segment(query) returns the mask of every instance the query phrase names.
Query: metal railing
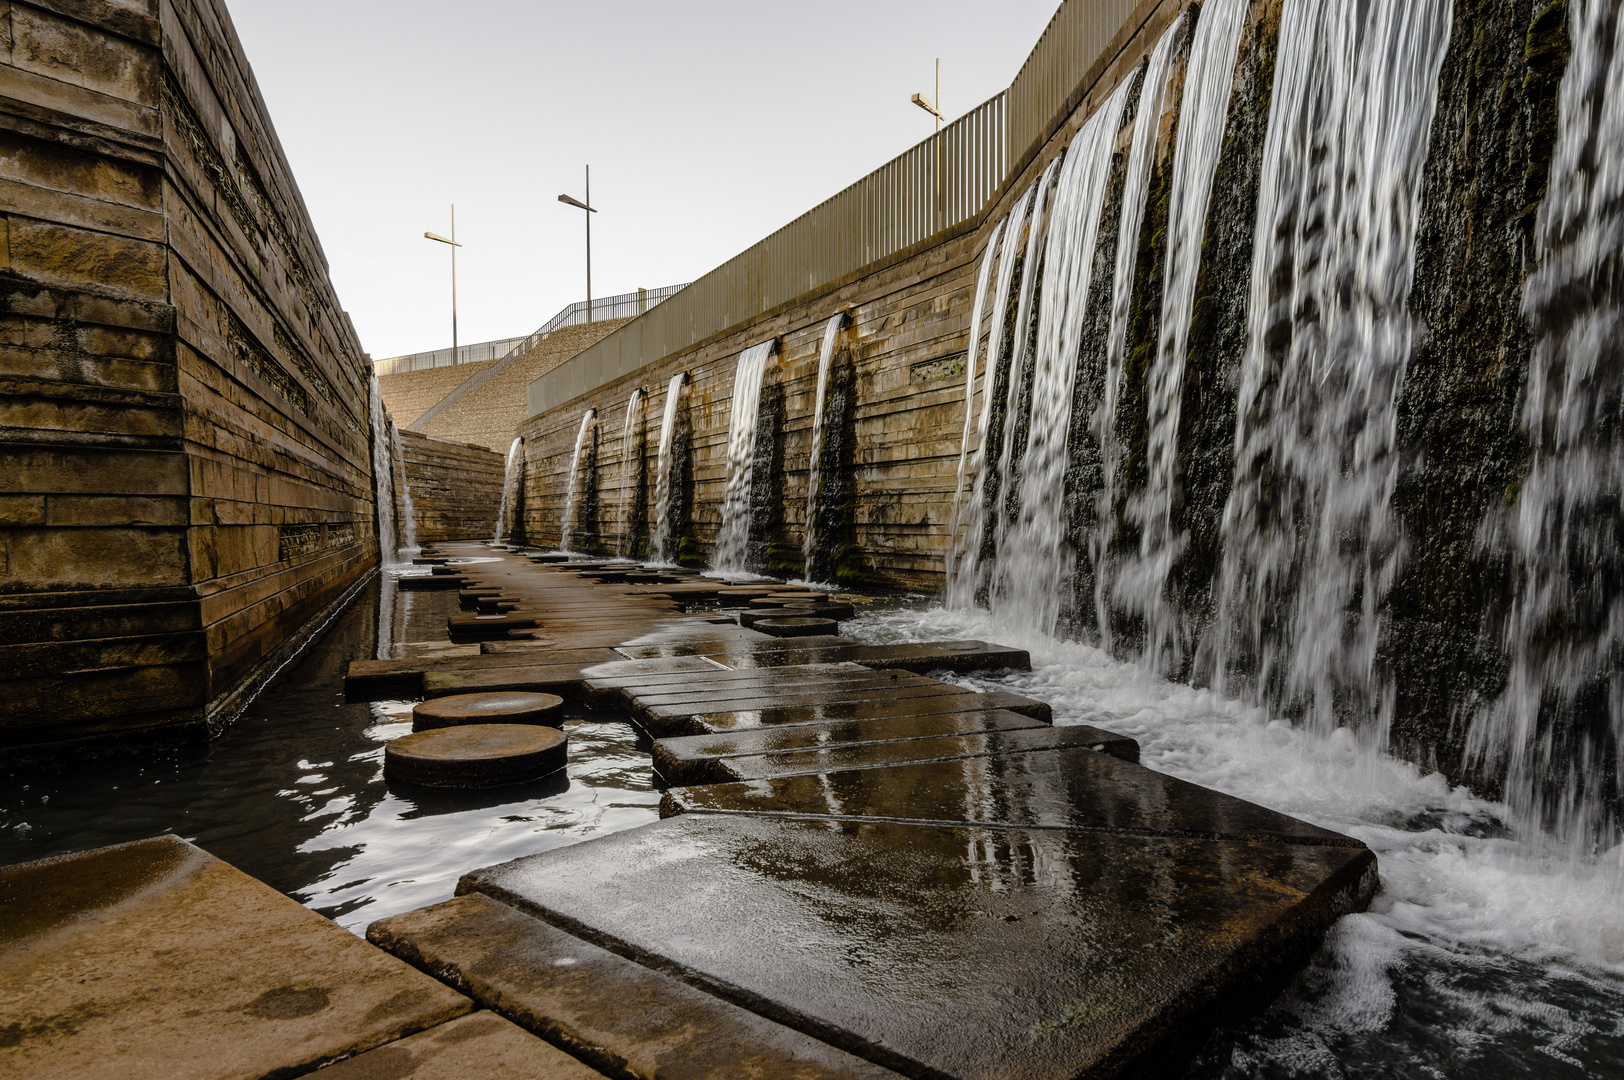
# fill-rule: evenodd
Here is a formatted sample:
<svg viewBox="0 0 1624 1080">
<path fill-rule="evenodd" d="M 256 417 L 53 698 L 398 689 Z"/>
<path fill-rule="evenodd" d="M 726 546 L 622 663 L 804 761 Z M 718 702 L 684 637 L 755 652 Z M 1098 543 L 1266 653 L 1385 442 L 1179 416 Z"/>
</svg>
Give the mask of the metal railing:
<svg viewBox="0 0 1624 1080">
<path fill-rule="evenodd" d="M 461 346 L 455 350 L 447 348 L 388 358 L 373 361 L 375 373 L 380 376 L 493 360 L 504 355 L 525 338 L 507 338 Z"/>
<path fill-rule="evenodd" d="M 591 320 L 587 318 L 587 301 L 576 302 L 567 306 L 530 335 L 520 339 L 512 339 L 511 354 L 522 355 L 531 350 L 549 334 L 560 327 L 625 318 L 642 315 L 687 287 L 686 283 L 652 289 L 639 289 L 632 293 L 591 299 Z"/>
<path fill-rule="evenodd" d="M 1171 0 L 1064 0 L 1010 87 L 903 154 L 692 283 L 681 294 L 634 320 L 529 384 L 529 415 L 545 411 L 782 304 L 969 221 L 978 223 L 1053 124 L 1078 104 L 1091 68 L 1109 56 L 1118 36 L 1124 41 L 1159 7 L 1177 8 Z"/>
</svg>

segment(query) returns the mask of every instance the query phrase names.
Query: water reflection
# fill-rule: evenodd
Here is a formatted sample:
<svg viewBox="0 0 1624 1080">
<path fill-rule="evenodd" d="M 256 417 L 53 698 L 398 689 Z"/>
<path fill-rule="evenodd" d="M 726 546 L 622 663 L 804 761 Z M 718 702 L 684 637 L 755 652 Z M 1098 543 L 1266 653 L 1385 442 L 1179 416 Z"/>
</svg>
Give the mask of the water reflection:
<svg viewBox="0 0 1624 1080">
<path fill-rule="evenodd" d="M 348 703 L 343 696 L 342 677 L 352 659 L 446 652 L 445 617 L 458 609 L 455 592 L 399 592 L 391 580 L 371 586 L 222 738 L 192 752 L 109 761 L 58 772 L 11 773 L 0 791 L 0 865 L 174 832 L 358 933 L 378 918 L 450 897 L 459 876 L 468 870 L 655 820 L 659 794 L 653 789 L 651 760 L 626 723 L 581 707 L 570 710 L 564 728 L 571 741 L 567 779 L 482 793 L 389 790 L 381 778 L 384 745 L 410 730 L 411 702 Z"/>
</svg>

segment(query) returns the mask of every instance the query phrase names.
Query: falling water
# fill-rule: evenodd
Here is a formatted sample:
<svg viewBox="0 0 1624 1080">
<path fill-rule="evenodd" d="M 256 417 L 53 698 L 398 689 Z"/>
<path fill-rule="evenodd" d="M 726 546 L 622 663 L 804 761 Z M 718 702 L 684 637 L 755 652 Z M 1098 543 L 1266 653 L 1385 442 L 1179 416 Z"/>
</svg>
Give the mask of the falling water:
<svg viewBox="0 0 1624 1080">
<path fill-rule="evenodd" d="M 507 456 L 497 518 L 492 543 L 500 544 L 510 506 L 516 505 L 517 489 L 517 481 L 522 460 L 523 437 L 516 437 L 512 442 Z"/>
<path fill-rule="evenodd" d="M 384 566 L 396 565 L 398 561 L 396 520 L 394 509 L 390 431 L 390 422 L 375 372 L 371 377 L 369 405 L 370 409 L 372 465 L 380 563 Z"/>
<path fill-rule="evenodd" d="M 981 572 L 981 549 L 986 498 L 988 437 L 996 375 L 1002 352 L 1006 314 L 1021 237 L 1039 185 L 1034 183 L 1022 196 L 1001 225 L 1002 241 L 998 258 L 998 274 L 991 314 L 992 319 L 982 380 L 982 406 L 978 423 L 976 449 L 970 461 L 970 471 L 974 476 L 971 498 L 961 510 L 955 508 L 955 517 L 962 526 L 962 533 L 955 533 L 947 564 L 947 599 L 954 607 L 967 608 L 976 604 Z M 971 402 L 970 385 L 967 381 L 966 396 L 967 413 Z"/>
<path fill-rule="evenodd" d="M 673 463 L 673 444 L 677 413 L 687 372 L 677 372 L 668 382 L 658 446 L 655 511 L 656 518 L 651 541 L 651 554 L 654 561 L 664 563 L 675 562 L 675 557 L 670 522 L 672 497 L 671 478 Z"/>
<path fill-rule="evenodd" d="M 830 370 L 836 342 L 847 316 L 842 312 L 831 317 L 826 324 L 820 355 L 809 456 L 809 467 L 803 541 L 803 552 L 805 571 L 809 576 L 813 573 L 812 565 L 818 539 L 817 530 L 821 509 L 823 486 L 821 467 L 825 437 L 824 422 L 826 399 Z"/>
<path fill-rule="evenodd" d="M 1450 0 L 1379 0 L 1360 6 L 1333 0 L 1287 0 L 1283 13 L 1259 203 L 1249 306 L 1249 341 L 1239 392 L 1234 483 L 1223 521 L 1224 558 L 1219 587 L 1219 613 L 1212 639 L 1216 680 L 1238 669 L 1242 687 L 1288 715 L 1303 715 L 1324 732 L 1351 725 L 1373 745 L 1383 746 L 1393 703 L 1390 683 L 1375 670 L 1380 611 L 1403 553 L 1390 500 L 1397 480 L 1396 403 L 1416 333 L 1408 308 L 1421 180 L 1451 21 Z"/>
<path fill-rule="evenodd" d="M 986 245 L 977 275 L 965 364 L 965 393 L 963 425 L 954 496 L 948 531 L 949 542 L 948 577 L 953 578 L 953 568 L 962 551 L 959 545 L 961 518 L 972 436 L 980 434 L 974 422 L 974 396 L 977 372 L 978 350 L 986 307 L 985 303 L 991 271 L 1008 224 L 1007 216 L 997 224 Z"/>
<path fill-rule="evenodd" d="M 629 398 L 623 426 L 621 454 L 621 494 L 617 532 L 617 554 L 626 555 L 630 546 L 627 530 L 629 518 L 629 507 L 635 496 L 633 476 L 633 455 L 636 449 L 636 437 L 640 438 L 643 425 L 642 409 L 646 395 L 642 388 L 635 388 Z"/>
<path fill-rule="evenodd" d="M 1157 665 L 1178 663 L 1183 642 L 1176 628 L 1176 612 L 1167 594 L 1168 577 L 1186 542 L 1173 532 L 1172 514 L 1177 480 L 1176 456 L 1184 371 L 1210 193 L 1225 130 L 1238 47 L 1248 5 L 1247 0 L 1207 0 L 1197 20 L 1187 68 L 1179 118 L 1168 214 L 1166 267 L 1160 314 L 1158 348 L 1149 377 L 1148 481 L 1145 490 L 1132 500 L 1128 511 L 1142 531 L 1140 553 L 1122 569 L 1115 586 L 1116 599 L 1145 618 L 1147 659 Z"/>
<path fill-rule="evenodd" d="M 1467 749 L 1480 763 L 1505 767 L 1507 795 L 1520 812 L 1549 827 L 1578 855 L 1619 844 L 1620 821 L 1606 808 L 1624 774 L 1624 510 L 1624 444 L 1619 418 L 1624 395 L 1624 174 L 1618 152 L 1624 144 L 1624 20 L 1615 1 L 1573 0 L 1567 13 L 1572 52 L 1561 86 L 1558 136 L 1547 191 L 1536 222 L 1538 266 L 1526 285 L 1522 307 L 1536 335 L 1522 416 L 1530 451 L 1530 469 L 1510 513 L 1484 530 L 1510 549 L 1515 589 L 1504 637 L 1510 660 L 1509 682 L 1496 705 L 1474 720 Z M 1620 873 L 1624 877 L 1624 849 L 1619 847 Z"/>
<path fill-rule="evenodd" d="M 571 545 L 578 488 L 579 465 L 588 434 L 596 419 L 596 409 L 590 407 L 583 415 L 576 439 L 567 477 L 566 497 L 561 528 L 560 549 L 566 551 L 571 550 Z"/>
<path fill-rule="evenodd" d="M 767 363 L 777 346 L 775 338 L 743 350 L 738 359 L 731 403 L 726 481 L 721 508 L 721 518 L 713 560 L 714 569 L 739 572 L 747 570 L 748 543 L 751 526 L 751 499 L 755 442 L 761 391 Z"/>
<path fill-rule="evenodd" d="M 1075 556 L 1067 532 L 1064 492 L 1073 393 L 1093 274 L 1098 231 L 1124 108 L 1135 82 L 1132 77 L 1121 84 L 1080 130 L 1069 148 L 1055 194 L 1044 256 L 1044 294 L 1039 317 L 1026 448 L 1021 459 L 1018 514 L 999 541 L 993 611 L 1046 634 L 1055 632 L 1069 596 Z M 1015 425 L 1006 423 L 1006 462 L 1011 432 Z M 1006 484 L 1014 481 L 1006 463 Z"/>
<path fill-rule="evenodd" d="M 399 467 L 400 486 L 401 518 L 399 529 L 402 550 L 415 555 L 420 550 L 417 539 L 415 520 L 415 507 L 412 499 L 411 488 L 407 474 L 402 442 L 396 425 L 392 419 L 389 422 L 389 435 L 394 461 Z"/>
<path fill-rule="evenodd" d="M 1095 527 L 1087 542 L 1091 564 L 1095 569 L 1094 617 L 1101 646 L 1110 652 L 1112 640 L 1107 604 L 1113 576 L 1108 563 L 1115 536 L 1118 486 L 1124 450 L 1116 440 L 1116 415 L 1125 363 L 1140 231 L 1147 202 L 1157 139 L 1171 65 L 1184 39 L 1189 20 L 1182 12 L 1161 36 L 1151 56 L 1141 85 L 1132 143 L 1125 175 L 1114 273 L 1111 318 L 1106 340 L 1106 372 L 1102 394 L 1091 415 L 1090 429 L 1101 452 L 1101 488 L 1096 497 Z"/>
</svg>

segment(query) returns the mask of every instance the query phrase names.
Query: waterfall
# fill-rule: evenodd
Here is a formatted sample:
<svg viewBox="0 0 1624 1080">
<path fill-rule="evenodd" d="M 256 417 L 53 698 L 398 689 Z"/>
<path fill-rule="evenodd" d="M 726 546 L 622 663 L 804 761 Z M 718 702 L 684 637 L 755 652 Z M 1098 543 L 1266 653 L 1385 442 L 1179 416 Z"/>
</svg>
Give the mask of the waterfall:
<svg viewBox="0 0 1624 1080">
<path fill-rule="evenodd" d="M 390 421 L 384 404 L 376 374 L 372 373 L 369 394 L 372 464 L 380 565 L 386 567 L 398 564 L 397 533 L 393 494 L 393 474 L 390 435 Z"/>
<path fill-rule="evenodd" d="M 623 426 L 621 454 L 621 494 L 617 532 L 617 555 L 628 555 L 629 542 L 626 534 L 630 503 L 634 498 L 632 465 L 635 446 L 634 435 L 639 434 L 642 426 L 642 407 L 646 394 L 642 388 L 635 388 L 629 398 Z"/>
<path fill-rule="evenodd" d="M 1301 715 L 1324 732 L 1351 725 L 1373 746 L 1384 745 L 1392 708 L 1391 684 L 1376 671 L 1381 607 L 1397 571 L 1403 548 L 1390 500 L 1398 478 L 1397 401 L 1416 332 L 1408 308 L 1420 192 L 1441 69 L 1451 29 L 1450 0 L 1376 0 L 1362 7 L 1333 0 L 1287 0 L 1283 13 L 1259 199 L 1248 315 L 1248 343 L 1238 399 L 1234 482 L 1224 518 L 1217 622 L 1209 636 L 1216 682 L 1238 671 L 1241 687 L 1287 715 Z"/>
<path fill-rule="evenodd" d="M 658 447 L 655 510 L 655 520 L 651 542 L 651 554 L 653 561 L 661 563 L 674 563 L 676 554 L 670 523 L 673 495 L 671 481 L 673 462 L 673 444 L 677 413 L 687 372 L 678 372 L 672 376 L 668 383 Z"/>
<path fill-rule="evenodd" d="M 1148 484 L 1130 505 L 1129 512 L 1142 531 L 1140 551 L 1121 571 L 1115 586 L 1116 599 L 1146 619 L 1146 657 L 1153 665 L 1178 664 L 1183 642 L 1176 625 L 1177 614 L 1167 594 L 1168 578 L 1184 546 L 1184 537 L 1174 535 L 1172 517 L 1177 477 L 1177 446 L 1185 363 L 1211 188 L 1226 125 L 1238 47 L 1248 7 L 1246 0 L 1209 0 L 1200 10 L 1191 47 L 1179 116 L 1168 212 L 1166 258 L 1157 352 L 1149 375 Z"/>
<path fill-rule="evenodd" d="M 388 425 L 393 461 L 399 465 L 400 484 L 401 518 L 399 529 L 401 549 L 414 555 L 420 550 L 417 539 L 415 520 L 415 507 L 413 503 L 402 443 L 397 426 L 391 418 Z"/>
<path fill-rule="evenodd" d="M 970 472 L 974 474 L 972 493 L 961 517 L 963 532 L 954 536 L 955 545 L 947 561 L 946 599 L 953 606 L 965 608 L 977 603 L 981 571 L 981 549 L 985 515 L 988 441 L 997 371 L 1002 352 L 1006 315 L 1021 236 L 1041 180 L 1027 189 L 1001 225 L 1003 232 L 998 261 L 998 274 L 991 313 L 992 318 L 982 382 L 982 407 L 977 428 L 977 446 L 970 463 Z M 970 403 L 970 389 L 967 383 L 966 399 L 967 411 Z"/>
<path fill-rule="evenodd" d="M 956 475 L 956 483 L 948 530 L 949 551 L 946 577 L 953 580 L 955 562 L 963 553 L 959 537 L 972 435 L 980 434 L 974 423 L 974 400 L 978 355 L 986 299 L 991 271 L 1008 224 L 1008 217 L 999 221 L 988 241 L 977 274 L 965 363 L 965 397 L 961 446 Z"/>
<path fill-rule="evenodd" d="M 1071 143 L 1056 187 L 1043 258 L 1044 289 L 1039 316 L 1025 451 L 1019 462 L 1020 475 L 1016 515 L 999 538 L 992 608 L 1006 619 L 1045 633 L 1054 633 L 1070 598 L 1074 556 L 1068 532 L 1064 486 L 1073 394 L 1093 275 L 1098 231 L 1124 108 L 1136 79 L 1126 79 L 1088 120 Z M 1016 479 L 1011 452 L 1016 425 L 1006 422 L 1003 475 L 1013 497 Z M 1034 246 L 1030 246 L 1027 265 L 1032 267 Z M 1023 282 L 1023 316 L 1028 305 Z M 1013 372 L 1010 402 L 1015 403 Z"/>
<path fill-rule="evenodd" d="M 1119 478 L 1124 452 L 1115 435 L 1116 416 L 1125 364 L 1140 233 L 1147 202 L 1157 138 L 1172 61 L 1183 43 L 1189 18 L 1182 12 L 1161 36 L 1151 56 L 1141 86 L 1132 141 L 1125 176 L 1114 273 L 1111 312 L 1106 344 L 1106 370 L 1102 398 L 1094 404 L 1090 426 L 1101 456 L 1101 488 L 1096 498 L 1095 528 L 1086 541 L 1092 565 L 1095 569 L 1094 616 L 1100 644 L 1109 652 L 1113 643 L 1107 609 L 1112 579 L 1110 570 L 1111 550 L 1115 537 Z"/>
<path fill-rule="evenodd" d="M 755 442 L 761 391 L 767 363 L 777 346 L 775 338 L 743 350 L 737 361 L 735 381 L 731 402 L 726 480 L 721 507 L 721 518 L 713 559 L 714 569 L 739 572 L 747 570 L 749 537 L 751 528 L 751 500 Z"/>
<path fill-rule="evenodd" d="M 826 399 L 831 365 L 836 343 L 846 318 L 843 312 L 831 317 L 826 324 L 821 348 L 809 454 L 809 465 L 803 541 L 804 572 L 809 578 L 813 573 L 813 562 L 818 539 L 817 529 L 820 518 L 823 486 L 821 466 L 825 439 L 824 422 Z"/>
<path fill-rule="evenodd" d="M 561 530 L 560 550 L 569 551 L 574 527 L 574 519 L 578 488 L 579 465 L 588 433 L 596 419 L 596 408 L 589 408 L 583 415 L 577 434 L 567 476 L 566 498 L 564 506 Z"/>
<path fill-rule="evenodd" d="M 524 441 L 522 437 L 516 437 L 512 442 L 507 456 L 497 518 L 492 543 L 500 544 L 510 505 L 516 505 L 517 490 L 516 485 L 522 462 L 522 449 Z"/>
<path fill-rule="evenodd" d="M 1506 794 L 1517 810 L 1553 830 L 1581 856 L 1619 843 L 1620 822 L 1607 808 L 1624 773 L 1624 537 L 1619 533 L 1624 490 L 1624 437 L 1619 420 L 1624 391 L 1624 177 L 1618 154 L 1624 143 L 1624 23 L 1616 1 L 1572 0 L 1567 15 L 1572 52 L 1560 89 L 1557 139 L 1547 189 L 1535 226 L 1537 264 L 1524 289 L 1523 310 L 1536 336 L 1521 415 L 1530 453 L 1529 472 L 1504 520 L 1488 522 L 1484 532 L 1510 552 L 1514 594 L 1503 636 L 1510 662 L 1507 684 L 1497 703 L 1473 720 L 1467 750 L 1478 763 L 1506 768 Z"/>
</svg>

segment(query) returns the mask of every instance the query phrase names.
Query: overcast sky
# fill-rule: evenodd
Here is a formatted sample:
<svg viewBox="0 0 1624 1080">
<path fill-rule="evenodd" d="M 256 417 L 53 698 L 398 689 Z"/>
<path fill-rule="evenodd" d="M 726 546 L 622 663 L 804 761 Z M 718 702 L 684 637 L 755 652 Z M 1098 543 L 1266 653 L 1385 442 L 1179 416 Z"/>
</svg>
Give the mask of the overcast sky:
<svg viewBox="0 0 1624 1080">
<path fill-rule="evenodd" d="M 693 280 L 932 133 L 931 117 L 907 101 L 914 90 L 932 95 L 935 57 L 942 59 L 942 98 L 950 120 L 1007 86 L 1051 17 L 1059 0 L 897 2 L 893 0 L 839 0 L 793 5 L 756 2 L 560 3 L 519 0 L 226 0 L 328 259 L 335 287 L 373 358 L 450 345 L 449 249 L 421 237 L 425 230 L 448 234 L 451 203 L 457 207 L 459 341 L 466 343 L 527 334 L 585 292 L 583 213 L 556 202 L 561 191 L 582 197 L 583 165 L 592 165 L 594 295 L 602 296 Z"/>
</svg>

